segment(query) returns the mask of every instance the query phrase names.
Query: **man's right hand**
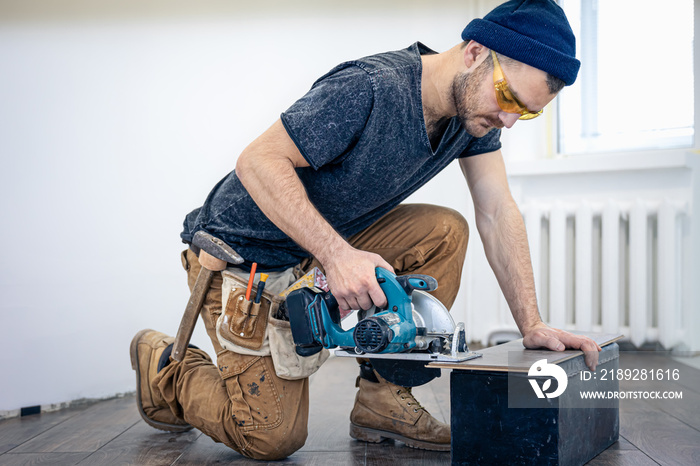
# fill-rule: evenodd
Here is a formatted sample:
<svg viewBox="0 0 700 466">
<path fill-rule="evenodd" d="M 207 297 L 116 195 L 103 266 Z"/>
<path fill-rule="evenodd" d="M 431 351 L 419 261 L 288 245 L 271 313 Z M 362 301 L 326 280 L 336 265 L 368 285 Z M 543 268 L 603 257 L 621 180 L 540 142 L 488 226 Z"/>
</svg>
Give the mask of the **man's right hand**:
<svg viewBox="0 0 700 466">
<path fill-rule="evenodd" d="M 387 303 L 387 299 L 376 278 L 375 267 L 382 267 L 394 273 L 393 267 L 380 256 L 376 254 L 356 249 L 349 246 L 328 260 L 322 262 L 330 290 L 338 302 L 340 308 L 344 310 L 357 310 L 361 309 L 368 310 L 374 305 L 378 307 L 384 307 Z"/>
</svg>

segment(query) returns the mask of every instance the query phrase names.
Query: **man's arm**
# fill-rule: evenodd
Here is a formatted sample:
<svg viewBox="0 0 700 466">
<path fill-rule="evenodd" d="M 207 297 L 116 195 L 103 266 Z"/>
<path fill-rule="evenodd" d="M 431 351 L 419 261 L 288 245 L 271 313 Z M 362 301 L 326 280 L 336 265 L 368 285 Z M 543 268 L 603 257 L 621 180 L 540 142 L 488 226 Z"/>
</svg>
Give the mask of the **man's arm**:
<svg viewBox="0 0 700 466">
<path fill-rule="evenodd" d="M 386 298 L 375 277 L 375 266 L 383 267 L 393 272 L 393 268 L 379 255 L 356 249 L 347 243 L 322 216 L 309 200 L 305 189 L 294 169 L 310 166 L 289 136 L 281 122 L 277 120 L 270 128 L 246 148 L 238 159 L 235 172 L 242 184 L 265 215 L 293 240 L 319 260 L 324 267 L 330 288 L 342 309 L 369 309 L 373 303 L 380 307 L 386 305 Z"/>
<path fill-rule="evenodd" d="M 586 363 L 593 371 L 597 364 L 599 347 L 592 339 L 549 327 L 542 321 L 538 310 L 531 262 L 525 227 L 519 209 L 511 196 L 502 155 L 500 151 L 460 159 L 460 165 L 467 181 L 474 201 L 477 229 L 483 242 L 487 259 L 494 272 L 523 338 L 523 345 L 528 348 L 536 348 L 545 347 L 551 350 L 561 351 L 566 348 L 579 349 L 585 352 Z"/>
</svg>

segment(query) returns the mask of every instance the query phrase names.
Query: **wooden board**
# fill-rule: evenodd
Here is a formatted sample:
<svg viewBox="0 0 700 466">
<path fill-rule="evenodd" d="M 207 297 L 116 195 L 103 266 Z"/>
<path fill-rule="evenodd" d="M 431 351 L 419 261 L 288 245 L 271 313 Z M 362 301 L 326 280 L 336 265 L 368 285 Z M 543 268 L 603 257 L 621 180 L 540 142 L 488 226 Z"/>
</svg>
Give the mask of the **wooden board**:
<svg viewBox="0 0 700 466">
<path fill-rule="evenodd" d="M 452 369 L 505 372 L 528 372 L 533 363 L 544 358 L 551 364 L 558 364 L 584 354 L 579 350 L 552 351 L 548 350 L 531 350 L 524 347 L 521 339 L 477 351 L 483 357 L 461 362 L 439 362 L 431 363 L 426 367 L 434 367 L 444 369 Z M 624 335 L 618 334 L 612 334 L 585 332 L 572 332 L 590 337 L 602 347 L 621 339 Z"/>
</svg>

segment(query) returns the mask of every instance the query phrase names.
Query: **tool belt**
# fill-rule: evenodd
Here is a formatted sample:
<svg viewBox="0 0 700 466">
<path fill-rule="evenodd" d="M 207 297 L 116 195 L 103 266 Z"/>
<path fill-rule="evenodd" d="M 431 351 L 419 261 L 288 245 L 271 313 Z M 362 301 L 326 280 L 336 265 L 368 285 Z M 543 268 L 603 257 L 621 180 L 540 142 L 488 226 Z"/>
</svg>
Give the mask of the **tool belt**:
<svg viewBox="0 0 700 466">
<path fill-rule="evenodd" d="M 278 307 L 285 300 L 277 294 L 295 281 L 296 277 L 291 268 L 286 271 L 271 273 L 263 292 L 259 304 L 245 298 L 249 273 L 239 269 L 230 267 L 223 271 L 222 305 L 224 306 L 216 324 L 216 332 L 218 340 L 222 347 L 230 351 L 241 354 L 263 356 L 271 356 L 278 377 L 289 380 L 303 379 L 316 372 L 329 356 L 329 351 L 325 349 L 317 354 L 307 357 L 299 356 L 296 352 L 289 321 L 276 319 Z M 251 296 L 257 295 L 257 287 L 253 286 Z"/>
</svg>

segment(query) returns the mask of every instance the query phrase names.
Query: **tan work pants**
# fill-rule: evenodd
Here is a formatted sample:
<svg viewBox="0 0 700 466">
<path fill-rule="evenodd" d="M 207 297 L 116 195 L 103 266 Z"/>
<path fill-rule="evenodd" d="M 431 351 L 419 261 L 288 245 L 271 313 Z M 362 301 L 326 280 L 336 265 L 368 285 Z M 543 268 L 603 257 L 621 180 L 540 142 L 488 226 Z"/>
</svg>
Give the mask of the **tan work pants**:
<svg viewBox="0 0 700 466">
<path fill-rule="evenodd" d="M 205 352 L 190 348 L 181 364 L 173 361 L 156 376 L 151 386 L 160 392 L 174 413 L 212 438 L 251 458 L 270 460 L 285 458 L 300 448 L 306 441 L 309 404 L 309 379 L 289 381 L 277 377 L 270 357 L 243 355 L 224 350 L 216 338 L 215 324 L 222 311 L 222 276 L 216 273 L 200 313 L 217 353 L 217 365 L 213 364 Z M 349 239 L 350 244 L 359 249 L 379 254 L 394 267 L 397 274 L 417 273 L 430 275 L 438 280 L 439 288 L 433 294 L 449 309 L 454 301 L 459 287 L 468 239 L 468 225 L 462 216 L 454 210 L 431 205 L 409 204 L 399 206 L 367 229 Z M 183 264 L 188 273 L 188 284 L 192 290 L 200 269 L 198 259 L 190 249 L 183 253 Z M 311 260 L 301 265 L 307 268 L 314 265 Z"/>
</svg>

